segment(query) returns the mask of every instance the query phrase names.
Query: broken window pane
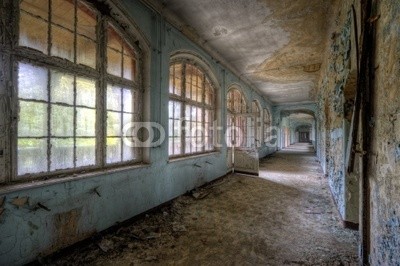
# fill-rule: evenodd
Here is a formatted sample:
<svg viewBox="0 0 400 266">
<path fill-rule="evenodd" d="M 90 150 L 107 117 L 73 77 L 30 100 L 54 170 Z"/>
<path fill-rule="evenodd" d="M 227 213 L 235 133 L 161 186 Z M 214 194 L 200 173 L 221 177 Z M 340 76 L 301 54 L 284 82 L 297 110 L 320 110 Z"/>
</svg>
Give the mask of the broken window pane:
<svg viewBox="0 0 400 266">
<path fill-rule="evenodd" d="M 63 137 L 69 137 L 73 136 L 74 128 L 74 122 L 73 124 L 74 116 L 74 109 L 73 107 L 69 107 L 52 104 L 51 107 L 51 134 L 52 136 Z"/>
<path fill-rule="evenodd" d="M 53 24 L 51 28 L 52 34 L 52 38 L 51 55 L 66 59 L 72 62 L 74 62 L 74 34 L 70 31 L 54 25 Z"/>
<path fill-rule="evenodd" d="M 25 11 L 33 15 L 38 16 L 47 21 L 48 21 L 48 0 L 21 0 L 20 3 L 20 8 Z"/>
<path fill-rule="evenodd" d="M 71 75 L 55 71 L 51 71 L 51 102 L 58 102 L 73 105 L 74 101 L 74 77 Z"/>
<path fill-rule="evenodd" d="M 132 107 L 133 100 L 132 95 L 132 91 L 129 89 L 123 89 L 123 111 L 126 112 L 131 112 L 133 113 L 134 111 Z"/>
<path fill-rule="evenodd" d="M 25 136 L 38 137 L 48 136 L 47 127 L 47 104 L 34 102 L 20 101 L 19 104 L 20 110 L 19 114 L 18 131 L 18 136 L 21 137 Z"/>
<path fill-rule="evenodd" d="M 74 1 L 72 0 L 53 0 L 51 1 L 52 5 L 52 23 L 54 23 L 64 27 L 73 31 L 74 30 L 75 18 L 75 8 Z"/>
<path fill-rule="evenodd" d="M 108 137 L 107 140 L 107 152 L 106 150 L 107 163 L 113 163 L 120 162 L 121 160 L 121 139 L 119 138 L 114 138 Z"/>
<path fill-rule="evenodd" d="M 116 76 L 121 77 L 122 71 L 121 73 L 122 67 L 122 53 L 109 48 L 107 50 L 107 71 L 108 73 Z"/>
<path fill-rule="evenodd" d="M 97 24 L 96 20 L 96 16 L 93 10 L 90 9 L 90 8 L 80 1 L 78 2 L 77 19 L 77 33 L 84 35 L 89 38 L 93 40 L 96 40 L 96 24 Z"/>
<path fill-rule="evenodd" d="M 22 139 L 18 139 L 18 175 L 21 175 L 29 173 L 37 173 L 47 171 L 47 139 L 34 139 L 24 138 Z"/>
<path fill-rule="evenodd" d="M 24 46 L 32 48 L 47 54 L 48 42 L 48 23 L 42 19 L 34 17 L 22 11 L 20 14 L 19 44 L 20 46 Z"/>
<path fill-rule="evenodd" d="M 118 87 L 116 87 L 109 85 L 107 87 L 107 109 L 110 110 L 121 111 L 121 89 Z"/>
<path fill-rule="evenodd" d="M 76 167 L 94 165 L 95 163 L 96 156 L 95 155 L 96 146 L 96 142 L 95 138 L 76 138 Z"/>
<path fill-rule="evenodd" d="M 86 108 L 76 108 L 77 115 L 76 120 L 76 135 L 79 136 L 95 136 L 95 130 L 96 112 L 95 110 Z"/>
<path fill-rule="evenodd" d="M 50 169 L 51 171 L 56 170 L 62 169 L 73 168 L 74 166 L 74 140 L 71 138 L 66 139 L 62 139 L 52 138 L 51 141 L 51 156 Z"/>
<path fill-rule="evenodd" d="M 122 128 L 121 127 L 121 113 L 108 111 L 107 114 L 107 136 L 121 136 L 121 132 Z"/>
<path fill-rule="evenodd" d="M 48 101 L 47 85 L 48 73 L 47 69 L 30 65 L 29 64 L 19 63 L 18 66 L 18 98 L 31 99 L 41 100 Z"/>
<path fill-rule="evenodd" d="M 96 105 L 96 82 L 93 80 L 88 79 L 79 77 L 77 77 L 76 80 L 76 104 L 79 105 L 90 107 L 95 107 Z"/>
<path fill-rule="evenodd" d="M 87 38 L 80 35 L 77 35 L 77 63 L 80 64 L 88 66 L 94 68 L 96 68 L 96 43 L 93 41 Z"/>
</svg>

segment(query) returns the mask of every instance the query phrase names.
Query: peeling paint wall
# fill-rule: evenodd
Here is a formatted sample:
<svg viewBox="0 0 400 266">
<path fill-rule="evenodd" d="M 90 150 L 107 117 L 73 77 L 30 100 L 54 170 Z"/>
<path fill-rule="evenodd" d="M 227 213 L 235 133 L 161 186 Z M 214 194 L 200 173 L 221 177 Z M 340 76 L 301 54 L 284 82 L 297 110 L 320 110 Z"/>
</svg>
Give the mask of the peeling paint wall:
<svg viewBox="0 0 400 266">
<path fill-rule="evenodd" d="M 342 1 L 336 14 L 337 16 L 332 27 L 327 48 L 327 57 L 322 67 L 322 74 L 319 84 L 317 121 L 319 138 L 317 154 L 328 180 L 330 188 L 342 219 L 358 223 L 358 206 L 349 205 L 347 198 L 355 196 L 358 191 L 358 187 L 352 187 L 353 191 L 345 188 L 349 188 L 347 180 L 347 176 L 345 166 L 345 158 L 347 143 L 349 139 L 349 133 L 348 126 L 350 122 L 348 112 L 354 107 L 350 104 L 350 100 L 354 101 L 354 92 L 350 97 L 346 91 L 350 84 L 354 83 L 353 78 L 350 74 L 356 68 L 355 53 L 355 47 L 353 31 L 353 19 L 351 11 L 351 7 L 352 1 Z M 354 212 L 356 215 L 347 215 Z"/>
<path fill-rule="evenodd" d="M 226 174 L 227 170 L 226 159 L 226 144 L 216 153 L 169 162 L 168 153 L 168 141 L 149 151 L 149 164 L 139 167 L 111 170 L 79 177 L 69 177 L 26 184 L 0 186 L 0 265 L 9 265 L 26 263 L 83 239 L 172 199 L 186 192 Z M 168 76 L 170 55 L 178 51 L 193 52 L 209 64 L 218 81 L 218 114 L 221 126 L 226 127 L 226 96 L 228 87 L 234 83 L 240 85 L 249 101 L 258 100 L 263 108 L 270 108 L 270 104 L 262 97 L 200 48 L 187 39 L 179 30 L 171 26 L 159 15 L 137 0 L 131 1 L 123 0 L 124 12 L 135 22 L 137 27 L 149 42 L 151 51 L 149 97 L 144 107 L 149 108 L 150 121 L 156 122 L 168 129 Z M 1 60 L 9 60 L 5 54 L 0 53 L 0 100 L 1 108 L 5 107 L 3 100 L 6 88 Z M 1 160 L 2 153 L 0 153 L 0 182 L 3 178 L 3 163 L 10 165 L 9 161 Z M 264 156 L 274 150 L 264 146 L 259 149 L 260 156 Z M 3 123 L 0 125 L 0 146 L 2 142 Z M 1 16 L 2 26 L 7 25 Z M 5 33 L 1 32 L 0 37 L 4 38 Z M 224 138 L 221 133 L 220 139 Z"/>
<path fill-rule="evenodd" d="M 375 105 L 374 126 L 371 133 L 373 134 L 372 153 L 370 157 L 370 175 L 371 195 L 370 199 L 371 209 L 371 265 L 398 265 L 400 260 L 400 162 L 398 154 L 400 143 L 400 52 L 400 1 L 383 0 L 378 2 L 376 11 L 381 17 L 376 23 L 376 54 L 375 65 L 376 69 L 375 76 Z"/>
<path fill-rule="evenodd" d="M 376 1 L 374 9 L 378 16 L 375 22 L 376 29 L 376 48 L 375 52 L 374 115 L 369 123 L 372 140 L 372 151 L 369 155 L 370 209 L 371 218 L 370 233 L 370 245 L 371 249 L 370 260 L 371 265 L 398 265 L 400 258 L 400 163 L 398 152 L 400 143 L 400 122 L 398 122 L 400 110 L 400 2 L 391 0 Z M 348 14 L 351 10 L 351 4 L 354 4 L 357 11 L 358 24 L 360 28 L 360 7 L 358 1 L 342 0 L 337 11 L 328 46 L 328 52 L 319 84 L 318 103 L 318 149 L 317 153 L 329 179 L 331 189 L 341 215 L 345 219 L 355 220 L 355 198 L 359 197 L 357 192 L 359 177 L 356 170 L 355 175 L 344 175 L 343 161 L 347 145 L 349 126 L 348 122 L 352 103 L 347 94 L 355 92 L 345 90 L 354 79 L 353 74 L 355 66 L 354 34 Z M 356 167 L 359 160 L 362 156 L 356 156 Z M 350 38 L 350 47 L 348 42 Z"/>
</svg>

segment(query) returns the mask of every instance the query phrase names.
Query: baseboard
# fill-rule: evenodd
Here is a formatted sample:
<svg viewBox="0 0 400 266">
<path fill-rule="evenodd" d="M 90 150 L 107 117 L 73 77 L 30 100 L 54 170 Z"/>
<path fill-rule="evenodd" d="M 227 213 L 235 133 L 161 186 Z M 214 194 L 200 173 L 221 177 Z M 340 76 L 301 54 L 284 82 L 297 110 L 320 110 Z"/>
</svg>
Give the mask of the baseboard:
<svg viewBox="0 0 400 266">
<path fill-rule="evenodd" d="M 359 224 L 357 223 L 352 222 L 343 220 L 342 223 L 343 223 L 343 227 L 349 229 L 356 231 L 360 230 L 359 229 Z"/>
</svg>

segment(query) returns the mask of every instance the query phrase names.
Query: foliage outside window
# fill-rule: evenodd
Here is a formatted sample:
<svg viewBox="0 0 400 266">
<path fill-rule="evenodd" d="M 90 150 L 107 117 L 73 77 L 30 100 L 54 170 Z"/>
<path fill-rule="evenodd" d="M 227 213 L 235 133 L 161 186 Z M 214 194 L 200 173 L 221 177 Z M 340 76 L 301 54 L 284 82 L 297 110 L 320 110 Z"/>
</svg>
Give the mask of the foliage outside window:
<svg viewBox="0 0 400 266">
<path fill-rule="evenodd" d="M 15 178 L 62 173 L 142 161 L 140 148 L 129 147 L 123 144 L 123 124 L 141 120 L 139 115 L 141 98 L 139 87 L 138 65 L 139 49 L 131 45 L 116 22 L 111 18 L 102 14 L 92 5 L 80 0 L 19 0 L 18 45 L 15 49 L 16 86 L 18 93 L 16 102 L 19 107 L 16 141 L 17 150 L 16 157 L 16 171 Z"/>
<path fill-rule="evenodd" d="M 214 150 L 213 128 L 213 124 L 215 113 L 215 98 L 214 87 L 204 70 L 197 66 L 185 60 L 181 60 L 170 64 L 169 85 L 169 93 L 170 97 L 169 104 L 169 155 L 172 157 L 209 152 Z"/>
</svg>

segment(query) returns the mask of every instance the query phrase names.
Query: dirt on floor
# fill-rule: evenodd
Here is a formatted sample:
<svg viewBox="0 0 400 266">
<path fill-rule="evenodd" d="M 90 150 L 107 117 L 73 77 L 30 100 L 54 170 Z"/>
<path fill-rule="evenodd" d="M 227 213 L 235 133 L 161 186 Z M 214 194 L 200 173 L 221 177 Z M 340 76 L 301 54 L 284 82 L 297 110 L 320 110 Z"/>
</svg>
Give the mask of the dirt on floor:
<svg viewBox="0 0 400 266">
<path fill-rule="evenodd" d="M 260 161 L 260 177 L 232 174 L 210 185 L 178 198 L 170 204 L 112 232 L 70 249 L 43 260 L 42 264 L 69 265 L 85 264 L 98 265 L 151 265 L 155 264 L 168 265 L 352 265 L 358 265 L 357 254 L 357 232 L 343 228 L 337 211 L 333 204 L 327 183 L 313 153 L 308 151 L 308 146 L 302 145 L 277 153 Z"/>
</svg>

